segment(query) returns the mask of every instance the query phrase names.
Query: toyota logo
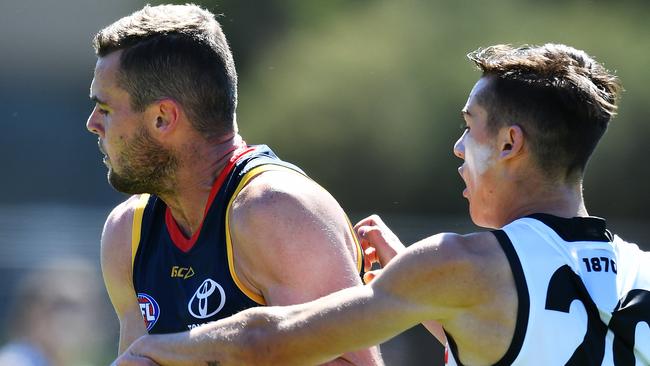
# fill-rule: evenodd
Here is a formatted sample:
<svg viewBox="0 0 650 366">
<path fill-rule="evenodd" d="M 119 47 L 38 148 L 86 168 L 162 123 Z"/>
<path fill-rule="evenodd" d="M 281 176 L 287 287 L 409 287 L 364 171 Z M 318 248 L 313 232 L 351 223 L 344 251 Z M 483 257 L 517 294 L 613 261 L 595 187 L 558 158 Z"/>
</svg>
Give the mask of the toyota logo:
<svg viewBox="0 0 650 366">
<path fill-rule="evenodd" d="M 208 278 L 200 285 L 188 303 L 188 310 L 193 317 L 200 319 L 208 318 L 218 313 L 225 306 L 225 293 L 223 288 L 216 282 Z M 218 302 L 218 306 L 214 305 Z"/>
</svg>

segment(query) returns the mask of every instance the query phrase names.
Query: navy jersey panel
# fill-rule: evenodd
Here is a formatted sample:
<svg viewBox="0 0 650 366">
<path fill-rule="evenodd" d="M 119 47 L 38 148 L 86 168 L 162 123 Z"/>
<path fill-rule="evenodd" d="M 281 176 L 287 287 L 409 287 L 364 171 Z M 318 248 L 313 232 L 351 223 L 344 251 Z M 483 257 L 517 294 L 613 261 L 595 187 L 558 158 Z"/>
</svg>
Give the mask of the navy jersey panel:
<svg viewBox="0 0 650 366">
<path fill-rule="evenodd" d="M 262 165 L 271 164 L 284 166 L 302 173 L 300 169 L 278 159 L 268 147 L 260 145 L 240 157 L 222 184 L 206 214 L 197 240 L 188 252 L 183 252 L 173 243 L 165 222 L 166 204 L 159 198 L 152 194 L 144 210 L 140 242 L 134 259 L 133 278 L 135 289 L 148 332 L 152 334 L 184 331 L 204 323 L 224 318 L 248 308 L 261 305 L 254 301 L 239 289 L 231 275 L 228 263 L 226 240 L 225 216 L 228 204 L 238 185 L 245 174 L 253 168 Z"/>
</svg>

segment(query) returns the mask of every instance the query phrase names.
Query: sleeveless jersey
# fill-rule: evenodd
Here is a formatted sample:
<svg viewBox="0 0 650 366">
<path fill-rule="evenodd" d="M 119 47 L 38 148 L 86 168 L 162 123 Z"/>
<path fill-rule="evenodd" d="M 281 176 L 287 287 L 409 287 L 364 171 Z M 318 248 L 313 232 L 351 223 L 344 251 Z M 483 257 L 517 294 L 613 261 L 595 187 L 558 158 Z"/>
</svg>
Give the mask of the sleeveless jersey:
<svg viewBox="0 0 650 366">
<path fill-rule="evenodd" d="M 509 260 L 518 293 L 519 305 L 514 336 L 509 349 L 497 365 L 650 365 L 650 254 L 612 234 L 607 230 L 605 220 L 593 217 L 567 219 L 545 214 L 536 214 L 517 220 L 494 232 Z M 448 335 L 453 361 L 459 365 L 457 349 Z"/>
<path fill-rule="evenodd" d="M 281 161 L 267 146 L 259 145 L 238 151 L 216 180 L 209 198 L 203 222 L 191 239 L 184 238 L 164 202 L 154 195 L 141 195 L 134 215 L 132 244 L 133 282 L 147 330 L 151 334 L 170 333 L 188 330 L 205 323 L 224 318 L 251 307 L 265 305 L 264 299 L 245 286 L 240 280 L 235 271 L 228 219 L 233 200 L 248 181 L 262 172 L 273 170 L 288 170 L 304 174 L 300 169 L 291 164 Z M 362 250 L 357 242 L 357 264 L 360 269 L 362 264 Z"/>
</svg>

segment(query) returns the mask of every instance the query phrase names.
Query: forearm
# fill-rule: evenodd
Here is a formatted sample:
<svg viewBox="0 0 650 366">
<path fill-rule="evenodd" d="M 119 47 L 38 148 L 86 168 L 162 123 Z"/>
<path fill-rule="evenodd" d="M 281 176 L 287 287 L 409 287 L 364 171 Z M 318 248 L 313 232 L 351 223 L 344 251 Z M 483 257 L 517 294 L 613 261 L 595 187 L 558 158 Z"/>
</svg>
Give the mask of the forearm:
<svg viewBox="0 0 650 366">
<path fill-rule="evenodd" d="M 147 335 L 137 340 L 127 351 L 131 354 L 149 358 L 159 365 L 166 366 L 183 366 L 196 365 L 215 366 L 244 365 L 312 365 L 328 361 L 328 358 L 316 357 L 296 357 L 289 352 L 294 346 L 298 349 L 304 349 L 299 337 L 294 337 L 301 329 L 286 333 L 280 331 L 282 320 L 288 317 L 278 315 L 289 313 L 285 307 L 261 307 L 246 310 L 229 318 L 203 325 L 186 332 L 158 335 Z"/>
<path fill-rule="evenodd" d="M 378 299 L 369 287 L 357 287 L 343 290 L 309 303 L 285 307 L 262 307 L 249 309 L 232 317 L 198 327 L 188 332 L 165 335 L 146 336 L 138 340 L 130 349 L 132 353 L 145 356 L 164 366 L 209 365 L 313 365 L 325 363 L 348 351 L 359 350 L 379 343 L 417 323 L 417 317 L 413 317 L 404 303 L 382 296 Z"/>
<path fill-rule="evenodd" d="M 242 365 L 255 364 L 251 339 L 256 331 L 253 319 L 261 317 L 252 317 L 245 313 L 241 313 L 229 318 L 216 322 L 205 324 L 190 331 L 178 333 L 157 335 L 148 335 L 138 339 L 127 351 L 136 355 L 145 356 L 153 360 L 159 365 L 170 366 L 200 365 L 213 366 Z"/>
</svg>

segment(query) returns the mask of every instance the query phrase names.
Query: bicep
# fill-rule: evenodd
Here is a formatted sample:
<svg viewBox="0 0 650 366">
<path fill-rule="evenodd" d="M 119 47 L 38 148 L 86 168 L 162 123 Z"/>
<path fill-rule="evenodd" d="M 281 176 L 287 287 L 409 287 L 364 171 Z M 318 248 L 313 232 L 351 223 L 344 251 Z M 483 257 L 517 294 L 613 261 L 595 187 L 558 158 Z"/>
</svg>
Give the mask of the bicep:
<svg viewBox="0 0 650 366">
<path fill-rule="evenodd" d="M 382 272 L 371 284 L 382 291 L 393 293 L 393 297 L 402 299 L 413 307 L 422 321 L 435 320 L 445 327 L 456 319 L 462 318 L 469 313 L 485 307 L 493 301 L 496 290 L 504 286 L 503 272 L 509 270 L 507 262 L 503 262 L 498 244 L 492 241 L 493 236 L 489 233 L 481 233 L 466 235 L 445 233 L 432 236 L 410 246 L 386 266 Z M 434 332 L 440 333 L 439 329 Z"/>
</svg>

